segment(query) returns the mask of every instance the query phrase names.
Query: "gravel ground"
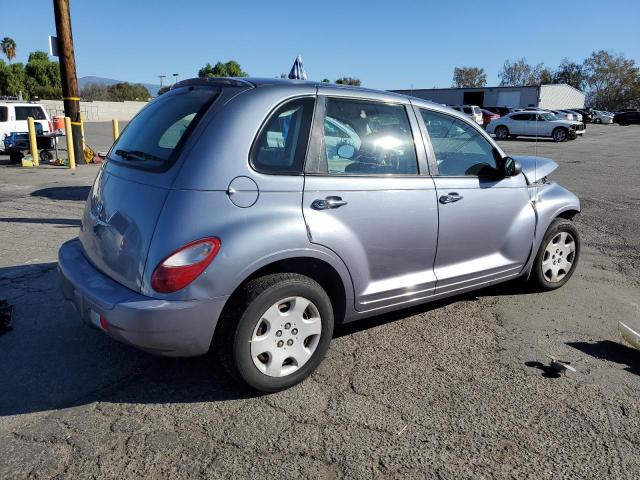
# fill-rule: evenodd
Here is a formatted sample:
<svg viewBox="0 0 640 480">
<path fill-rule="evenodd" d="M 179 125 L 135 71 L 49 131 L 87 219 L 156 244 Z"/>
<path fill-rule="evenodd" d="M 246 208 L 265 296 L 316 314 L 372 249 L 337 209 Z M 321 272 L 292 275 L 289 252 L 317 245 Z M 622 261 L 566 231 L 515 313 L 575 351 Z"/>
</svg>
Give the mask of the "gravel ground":
<svg viewBox="0 0 640 480">
<path fill-rule="evenodd" d="M 96 166 L 80 166 L 75 173 L 59 168 L 21 169 L 0 164 L 0 296 L 14 304 L 14 330 L 0 337 L 0 478 L 232 478 L 640 478 L 640 353 L 621 344 L 615 329 L 618 319 L 640 328 L 640 232 L 640 170 L 638 166 L 639 127 L 589 126 L 585 138 L 561 144 L 521 139 L 503 142 L 506 152 L 553 157 L 561 166 L 552 177 L 579 195 L 584 208 L 578 223 L 583 239 L 583 253 L 576 274 L 564 288 L 550 293 L 533 293 L 522 283 L 505 284 L 469 295 L 339 327 L 325 362 L 309 380 L 286 392 L 258 397 L 238 389 L 211 358 L 164 359 L 137 352 L 81 325 L 59 292 L 55 268 L 58 244 L 76 235 L 85 196 L 96 172 Z M 548 353 L 572 362 L 578 373 L 557 377 L 548 369 Z M 107 149 L 111 125 L 97 124 L 89 127 L 96 149 Z"/>
</svg>

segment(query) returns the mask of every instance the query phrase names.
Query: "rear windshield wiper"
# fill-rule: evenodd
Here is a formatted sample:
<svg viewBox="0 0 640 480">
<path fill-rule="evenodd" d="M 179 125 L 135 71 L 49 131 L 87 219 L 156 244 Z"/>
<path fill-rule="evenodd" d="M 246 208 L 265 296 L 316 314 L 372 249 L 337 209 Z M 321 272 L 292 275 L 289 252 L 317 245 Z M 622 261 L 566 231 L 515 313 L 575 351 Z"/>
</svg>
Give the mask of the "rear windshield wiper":
<svg viewBox="0 0 640 480">
<path fill-rule="evenodd" d="M 127 160 L 139 161 L 148 160 L 164 162 L 165 159 L 142 151 L 136 150 L 125 150 L 119 149 L 115 151 L 115 154 Z"/>
</svg>

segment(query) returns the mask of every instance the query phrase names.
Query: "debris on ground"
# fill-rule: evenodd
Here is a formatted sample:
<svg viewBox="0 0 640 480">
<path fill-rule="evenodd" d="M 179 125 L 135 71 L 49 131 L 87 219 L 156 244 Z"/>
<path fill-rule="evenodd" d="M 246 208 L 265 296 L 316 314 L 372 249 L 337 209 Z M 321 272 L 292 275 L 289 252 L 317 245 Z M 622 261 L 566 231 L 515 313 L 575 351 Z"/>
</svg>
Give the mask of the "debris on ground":
<svg viewBox="0 0 640 480">
<path fill-rule="evenodd" d="M 551 360 L 550 365 L 551 368 L 559 373 L 566 373 L 567 371 L 576 372 L 576 369 L 570 365 L 571 362 L 566 361 L 562 361 L 550 355 L 546 356 Z"/>
<path fill-rule="evenodd" d="M 6 300 L 0 300 L 0 335 L 12 330 L 11 320 L 13 305 L 9 304 Z"/>
</svg>

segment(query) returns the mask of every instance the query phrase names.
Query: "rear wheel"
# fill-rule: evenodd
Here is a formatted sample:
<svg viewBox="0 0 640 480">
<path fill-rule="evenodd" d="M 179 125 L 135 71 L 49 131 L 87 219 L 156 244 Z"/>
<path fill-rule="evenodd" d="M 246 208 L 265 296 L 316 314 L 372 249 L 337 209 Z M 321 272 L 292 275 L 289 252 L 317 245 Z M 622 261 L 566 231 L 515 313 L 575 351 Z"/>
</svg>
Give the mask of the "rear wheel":
<svg viewBox="0 0 640 480">
<path fill-rule="evenodd" d="M 254 389 L 266 392 L 276 392 L 290 387 L 302 381 L 316 369 L 326 354 L 333 334 L 334 319 L 331 303 L 327 294 L 317 282 L 303 275 L 290 273 L 269 275 L 251 280 L 246 284 L 221 316 L 214 345 L 221 360 L 229 372 L 234 378 Z"/>
<path fill-rule="evenodd" d="M 495 130 L 495 135 L 497 139 L 502 140 L 506 140 L 509 136 L 509 131 L 507 127 L 503 126 L 498 126 Z"/>
<path fill-rule="evenodd" d="M 593 122 L 596 124 L 601 124 L 602 122 L 603 121 L 599 118 L 595 118 Z"/>
<path fill-rule="evenodd" d="M 567 140 L 568 136 L 568 131 L 564 128 L 559 127 L 555 129 L 554 129 L 552 133 L 552 136 L 555 142 L 562 142 Z"/>
<path fill-rule="evenodd" d="M 536 257 L 533 268 L 532 279 L 542 288 L 546 290 L 556 289 L 564 285 L 572 275 L 577 265 L 580 253 L 581 244 L 578 232 L 573 222 L 562 218 L 557 218 L 549 226 Z"/>
</svg>

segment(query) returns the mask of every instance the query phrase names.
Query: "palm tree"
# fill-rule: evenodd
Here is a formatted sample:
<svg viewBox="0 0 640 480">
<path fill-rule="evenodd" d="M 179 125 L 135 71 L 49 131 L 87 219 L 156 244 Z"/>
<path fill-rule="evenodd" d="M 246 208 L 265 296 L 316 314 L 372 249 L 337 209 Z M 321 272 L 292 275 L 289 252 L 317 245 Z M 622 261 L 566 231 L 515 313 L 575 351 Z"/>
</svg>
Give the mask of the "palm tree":
<svg viewBox="0 0 640 480">
<path fill-rule="evenodd" d="M 9 61 L 15 58 L 16 54 L 16 42 L 12 39 L 8 37 L 4 37 L 0 43 L 0 47 L 2 51 Z"/>
</svg>

